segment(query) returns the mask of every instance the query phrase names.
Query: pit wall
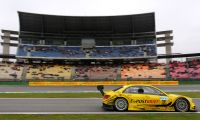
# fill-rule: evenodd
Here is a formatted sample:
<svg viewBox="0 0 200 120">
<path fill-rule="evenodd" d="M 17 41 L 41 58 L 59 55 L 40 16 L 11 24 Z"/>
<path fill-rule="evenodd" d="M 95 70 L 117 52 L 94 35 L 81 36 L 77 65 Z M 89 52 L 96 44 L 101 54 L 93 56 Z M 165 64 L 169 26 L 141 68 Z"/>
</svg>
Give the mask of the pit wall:
<svg viewBox="0 0 200 120">
<path fill-rule="evenodd" d="M 29 82 L 29 86 L 92 86 L 103 85 L 112 86 L 127 85 L 132 85 L 130 84 L 139 85 L 145 85 L 143 84 L 148 85 L 179 85 L 179 82 L 177 81 L 100 81 L 96 82 Z"/>
</svg>

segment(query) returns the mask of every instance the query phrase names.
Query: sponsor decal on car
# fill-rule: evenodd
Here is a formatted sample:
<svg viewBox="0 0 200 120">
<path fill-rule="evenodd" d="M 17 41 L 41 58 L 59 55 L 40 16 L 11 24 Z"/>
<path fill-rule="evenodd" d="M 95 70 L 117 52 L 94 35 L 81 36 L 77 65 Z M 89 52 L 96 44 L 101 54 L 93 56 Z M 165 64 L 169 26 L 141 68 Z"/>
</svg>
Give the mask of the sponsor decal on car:
<svg viewBox="0 0 200 120">
<path fill-rule="evenodd" d="M 160 96 L 160 100 L 163 101 L 167 101 L 168 99 L 168 97 L 166 96 Z"/>
<path fill-rule="evenodd" d="M 159 102 L 159 100 L 135 100 L 131 99 L 131 103 L 150 103 L 154 104 Z"/>
</svg>

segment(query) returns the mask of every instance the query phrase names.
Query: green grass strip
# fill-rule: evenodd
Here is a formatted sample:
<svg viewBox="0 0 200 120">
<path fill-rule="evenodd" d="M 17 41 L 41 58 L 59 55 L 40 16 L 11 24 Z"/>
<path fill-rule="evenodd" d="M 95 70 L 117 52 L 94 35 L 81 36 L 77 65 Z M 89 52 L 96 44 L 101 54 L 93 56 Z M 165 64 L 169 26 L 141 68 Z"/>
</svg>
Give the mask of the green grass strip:
<svg viewBox="0 0 200 120">
<path fill-rule="evenodd" d="M 4 81 L 2 81 L 1 80 L 0 85 L 7 85 L 11 86 L 9 85 L 14 86 L 28 86 L 28 82 L 22 81 L 6 81 L 8 82 Z"/>
<path fill-rule="evenodd" d="M 200 98 L 200 92 L 170 92 L 171 94 L 175 94 L 187 96 L 193 98 Z"/>
<path fill-rule="evenodd" d="M 179 83 L 181 85 L 193 85 L 200 84 L 200 80 L 180 80 Z"/>
<path fill-rule="evenodd" d="M 0 93 L 0 98 L 100 98 L 102 97 L 100 93 L 96 92 L 89 92 L 87 93 Z M 170 92 L 170 93 L 183 95 L 194 98 L 200 98 L 200 92 Z"/>
<path fill-rule="evenodd" d="M 200 114 L 182 114 L 184 113 L 176 114 L 172 114 L 168 113 L 170 114 L 143 114 L 125 115 L 72 115 L 74 114 L 66 115 L 0 115 L 0 119 L 3 120 L 112 120 L 145 120 L 149 119 L 147 120 L 199 120 L 200 118 Z"/>
</svg>

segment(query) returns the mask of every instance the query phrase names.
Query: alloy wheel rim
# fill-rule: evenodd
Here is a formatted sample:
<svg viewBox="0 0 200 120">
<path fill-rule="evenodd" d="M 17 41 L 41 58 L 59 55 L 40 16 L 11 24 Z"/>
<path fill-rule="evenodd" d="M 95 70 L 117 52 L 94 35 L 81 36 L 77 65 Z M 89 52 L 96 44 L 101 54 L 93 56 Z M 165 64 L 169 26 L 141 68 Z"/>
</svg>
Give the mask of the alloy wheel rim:
<svg viewBox="0 0 200 120">
<path fill-rule="evenodd" d="M 125 110 L 127 107 L 127 102 L 123 99 L 117 99 L 115 103 L 116 103 L 116 108 L 119 110 Z"/>
</svg>

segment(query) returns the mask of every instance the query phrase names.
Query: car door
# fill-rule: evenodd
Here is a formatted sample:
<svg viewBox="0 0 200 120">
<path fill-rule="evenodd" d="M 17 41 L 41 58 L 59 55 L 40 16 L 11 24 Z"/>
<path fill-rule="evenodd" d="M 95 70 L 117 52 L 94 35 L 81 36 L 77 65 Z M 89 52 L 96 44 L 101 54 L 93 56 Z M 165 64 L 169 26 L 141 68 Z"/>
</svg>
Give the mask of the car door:
<svg viewBox="0 0 200 120">
<path fill-rule="evenodd" d="M 145 101 L 144 106 L 145 104 L 145 110 L 162 110 L 163 108 L 168 106 L 170 101 L 169 100 L 168 96 L 167 95 L 163 93 L 159 90 L 150 86 L 143 86 L 144 91 Z"/>
<path fill-rule="evenodd" d="M 124 90 L 124 95 L 128 100 L 129 106 L 129 110 L 144 110 L 145 106 L 144 108 L 144 104 L 146 96 L 147 95 L 141 94 L 140 93 L 139 95 L 138 90 L 141 89 L 141 86 L 132 86 L 125 89 L 127 90 Z"/>
<path fill-rule="evenodd" d="M 158 107 L 167 105 L 168 103 L 168 97 L 163 94 L 162 93 L 162 92 L 152 87 L 146 86 L 134 86 L 127 88 L 124 92 L 125 96 L 129 97 L 128 98 L 129 106 L 129 110 L 156 110 Z M 142 92 L 139 91 L 142 90 Z"/>
</svg>

